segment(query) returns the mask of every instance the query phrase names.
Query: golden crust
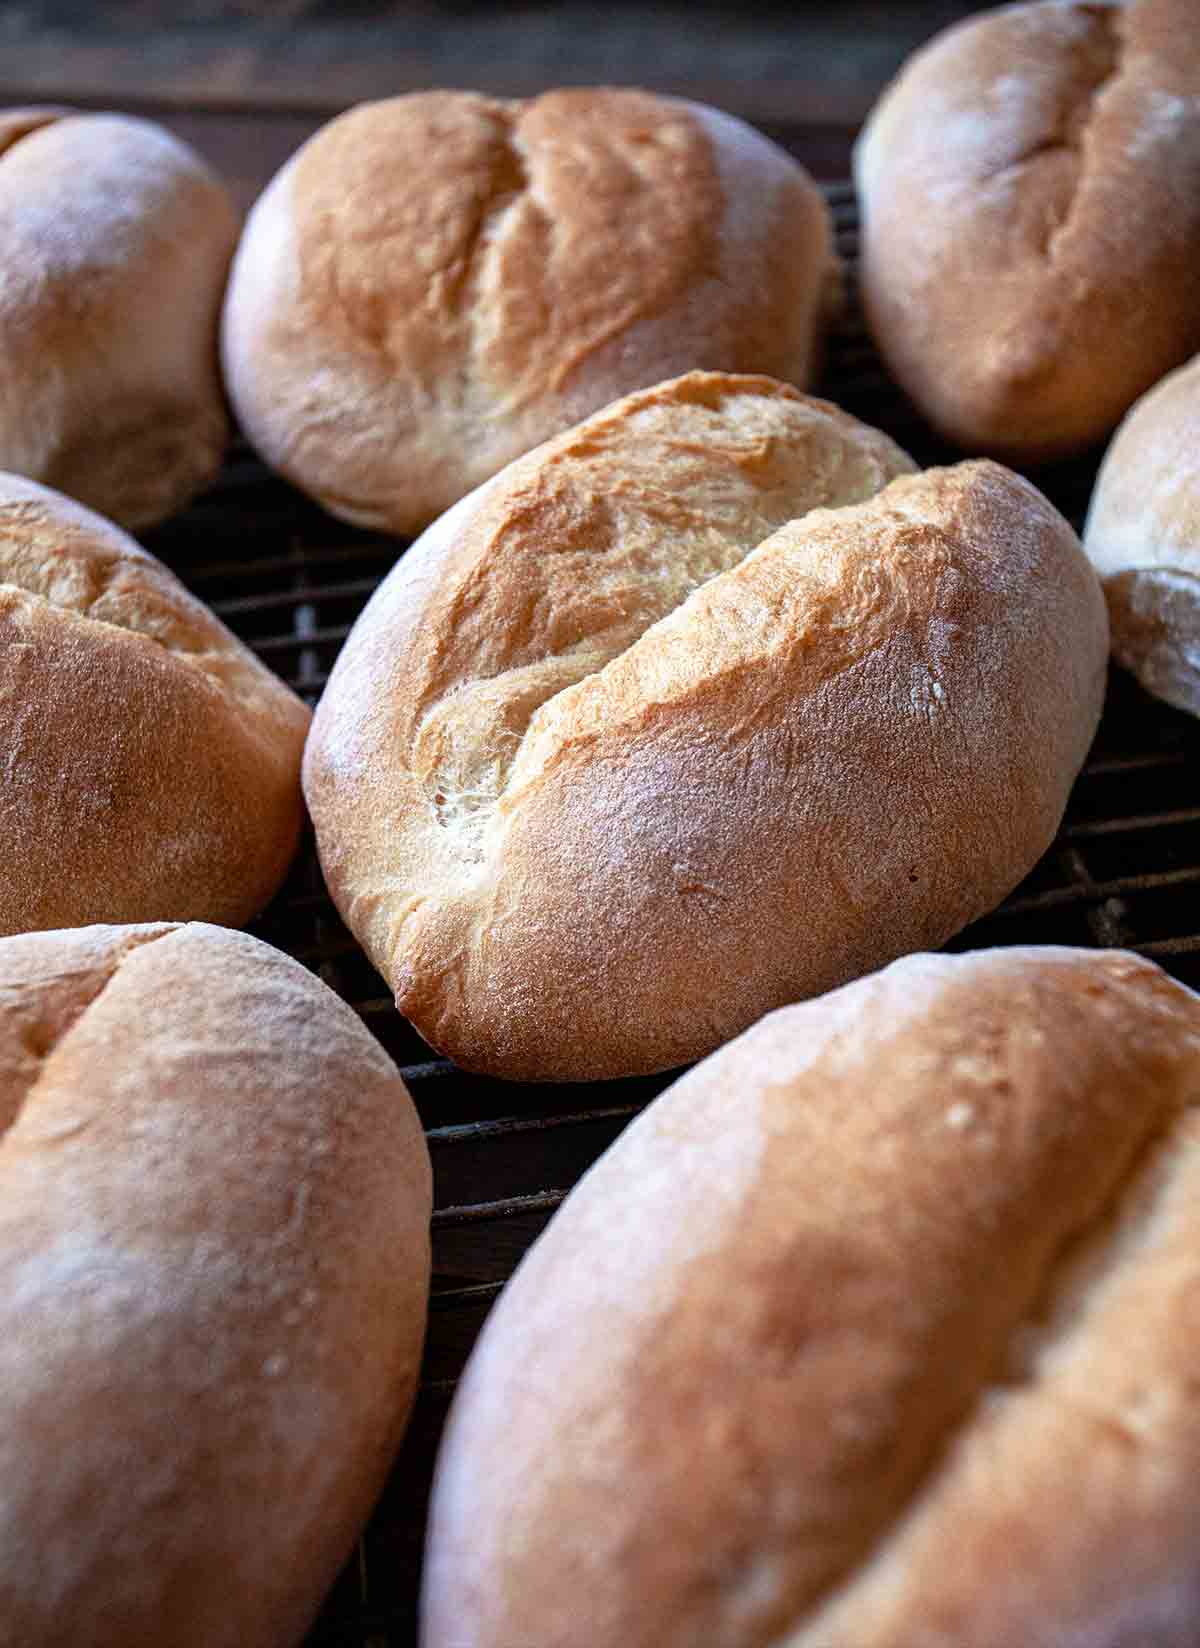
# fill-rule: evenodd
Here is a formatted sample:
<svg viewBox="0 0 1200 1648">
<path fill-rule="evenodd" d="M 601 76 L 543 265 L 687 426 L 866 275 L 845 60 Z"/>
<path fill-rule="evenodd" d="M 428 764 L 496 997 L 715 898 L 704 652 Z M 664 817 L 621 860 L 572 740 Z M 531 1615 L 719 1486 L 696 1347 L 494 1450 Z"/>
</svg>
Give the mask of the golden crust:
<svg viewBox="0 0 1200 1648">
<path fill-rule="evenodd" d="M 224 452 L 229 430 L 216 354 L 219 307 L 237 231 L 236 215 L 226 191 L 192 151 L 152 123 L 121 116 L 36 108 L 0 113 L 0 268 L 3 272 L 0 343 L 6 366 L 0 386 L 0 467 L 51 485 L 130 528 L 151 524 L 177 508 L 215 475 Z"/>
<path fill-rule="evenodd" d="M 1200 1001 L 1134 956 L 1041 948 L 908 959 L 831 995 L 772 1015 L 683 1078 L 634 1123 L 568 1198 L 491 1315 L 458 1390 L 438 1465 L 426 1561 L 423 1642 L 430 1648 L 538 1643 L 541 1648 L 678 1648 L 705 1641 L 733 1648 L 1007 1648 L 1023 1642 L 1183 1648 L 1194 1638 L 1200 1429 L 1194 1362 L 1200 1194 Z"/>
<path fill-rule="evenodd" d="M 205 926 L 92 927 L 0 940 L 0 1616 L 4 1641 L 30 1648 L 169 1642 L 181 1648 L 273 1648 L 300 1640 L 380 1491 L 416 1386 L 429 1276 L 430 1167 L 418 1119 L 399 1074 L 352 1012 L 302 966 L 245 935 Z"/>
<path fill-rule="evenodd" d="M 443 519 L 397 564 L 347 642 L 319 707 L 305 755 L 305 786 L 326 878 L 340 909 L 423 1036 L 466 1066 L 524 1079 L 580 1079 L 664 1068 L 700 1056 L 774 1006 L 830 987 L 909 949 L 935 945 L 998 901 L 1048 846 L 1099 719 L 1108 639 L 1101 592 L 1070 528 L 1027 482 L 988 464 L 906 477 L 910 463 L 888 439 L 828 405 L 766 380 L 695 374 L 625 399 L 517 463 Z"/>
<path fill-rule="evenodd" d="M 305 706 L 157 562 L 111 524 L 33 482 L 0 475 L 0 819 L 0 932 L 12 933 L 106 921 L 208 919 L 238 925 L 258 912 L 277 888 L 295 851 L 303 816 L 298 767 L 310 716 Z"/>
<path fill-rule="evenodd" d="M 269 462 L 345 518 L 402 533 L 416 531 L 511 459 L 625 392 L 695 366 L 768 373 L 806 383 L 836 268 L 827 208 L 803 169 L 750 128 L 713 110 L 633 90 L 554 91 L 525 104 L 465 93 L 429 92 L 362 106 L 327 125 L 281 172 L 253 211 L 237 256 L 226 306 L 223 349 L 230 392 L 244 429 Z"/>
<path fill-rule="evenodd" d="M 1105 436 L 1140 393 L 1200 348 L 1200 310 L 1193 298 L 1193 275 L 1200 244 L 1200 47 L 1191 0 L 1135 0 L 1127 5 L 1069 0 L 1034 0 L 956 25 L 912 58 L 876 107 L 857 146 L 855 166 L 863 215 L 862 281 L 865 310 L 890 370 L 939 430 L 963 447 L 1016 461 L 1040 460 L 1076 451 Z"/>
</svg>

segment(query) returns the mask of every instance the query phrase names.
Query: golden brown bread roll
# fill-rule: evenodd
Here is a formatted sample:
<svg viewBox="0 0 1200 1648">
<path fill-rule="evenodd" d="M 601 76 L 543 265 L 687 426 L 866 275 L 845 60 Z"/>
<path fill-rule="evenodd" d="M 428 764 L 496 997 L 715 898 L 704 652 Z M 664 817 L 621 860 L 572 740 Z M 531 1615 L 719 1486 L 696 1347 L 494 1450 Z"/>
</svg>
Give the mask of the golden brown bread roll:
<svg viewBox="0 0 1200 1648">
<path fill-rule="evenodd" d="M 237 232 L 237 217 L 225 190 L 193 151 L 153 123 L 129 117 L 53 108 L 0 112 L 0 348 L 6 365 L 0 379 L 0 467 L 56 487 L 130 528 L 165 517 L 213 477 L 221 462 L 229 431 L 216 353 L 219 309 Z"/>
<path fill-rule="evenodd" d="M 112 1648 L 166 1642 L 173 1648 L 289 1648 L 300 1640 L 380 1490 L 409 1409 L 421 1353 L 429 1272 L 430 1166 L 417 1116 L 397 1071 L 351 1010 L 297 963 L 244 934 L 202 926 L 94 927 L 0 941 L 0 1640 L 5 1648 Z"/>
<path fill-rule="evenodd" d="M 836 273 L 828 209 L 798 163 L 742 122 L 703 106 L 631 90 L 575 88 L 516 103 L 443 90 L 363 105 L 325 126 L 281 171 L 250 214 L 232 272 L 222 334 L 226 379 L 243 429 L 267 462 L 346 520 L 403 534 L 415 532 L 513 458 L 624 393 L 695 366 L 769 373 L 805 385 Z"/>
<path fill-rule="evenodd" d="M 1200 362 L 1200 358 L 1170 375 L 1137 403 L 1119 428 L 1105 456 L 1092 497 L 1084 535 L 1085 548 L 1102 579 L 1109 607 L 1114 657 L 1151 692 L 1182 709 L 1200 715 Z"/>
<path fill-rule="evenodd" d="M 0 858 L 0 934 L 112 921 L 205 919 L 237 925 L 257 913 L 277 888 L 296 849 L 303 813 L 298 771 L 310 714 L 304 704 L 161 565 L 115 526 L 62 496 L 16 476 L 0 474 Z"/>
<path fill-rule="evenodd" d="M 855 167 L 863 217 L 862 288 L 866 313 L 888 367 L 941 433 L 966 448 L 1020 461 L 1045 459 L 1083 448 L 1106 435 L 1133 401 L 1162 375 L 1200 349 L 1200 312 L 1193 273 L 1200 254 L 1200 38 L 1194 0 L 1033 0 L 957 24 L 913 57 L 873 111 L 856 150 Z"/>
<path fill-rule="evenodd" d="M 1136 956 L 1045 948 L 909 958 L 828 997 L 775 1013 L 680 1080 L 634 1123 L 570 1195 L 489 1316 L 457 1394 L 438 1465 L 426 1562 L 423 1648 L 698 1648 L 1083 1648 L 1193 1648 L 1200 1611 L 1200 1378 L 1200 999 Z"/>
<path fill-rule="evenodd" d="M 319 706 L 305 754 L 305 785 L 325 875 L 337 905 L 423 1037 L 466 1067 L 528 1080 L 606 1077 L 669 1067 L 699 1057 L 776 1005 L 825 990 L 910 949 L 932 947 L 1000 900 L 1049 845 L 1097 724 L 1104 690 L 1108 633 L 1099 585 L 1068 525 L 1028 482 L 986 462 L 917 475 L 894 443 L 831 406 L 768 380 L 696 373 L 626 398 L 516 463 L 438 522 L 390 573 L 347 641 Z"/>
</svg>

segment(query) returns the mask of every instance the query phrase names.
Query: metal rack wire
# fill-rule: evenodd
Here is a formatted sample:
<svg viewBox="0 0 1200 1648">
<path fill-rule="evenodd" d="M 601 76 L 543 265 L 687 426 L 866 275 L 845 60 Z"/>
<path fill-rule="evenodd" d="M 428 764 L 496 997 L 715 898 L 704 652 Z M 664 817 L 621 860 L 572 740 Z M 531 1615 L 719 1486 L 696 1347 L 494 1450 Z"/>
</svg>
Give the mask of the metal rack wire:
<svg viewBox="0 0 1200 1648">
<path fill-rule="evenodd" d="M 415 1640 L 415 1615 L 424 1511 L 437 1440 L 457 1375 L 496 1293 L 571 1185 L 672 1075 L 584 1086 L 520 1086 L 468 1075 L 435 1058 L 395 1011 L 386 988 L 342 925 L 323 887 L 312 844 L 307 842 L 287 885 L 254 927 L 258 935 L 302 960 L 353 1005 L 401 1067 L 425 1123 L 435 1167 L 434 1281 L 425 1375 L 408 1438 L 377 1512 L 309 1638 L 310 1648 L 408 1648 Z M 1133 946 L 1194 987 L 1200 978 L 1200 724 L 1155 702 L 1117 671 L 1097 744 L 1075 788 L 1059 838 L 1024 883 L 997 911 L 958 937 L 952 947 L 1043 942 Z M 403 546 L 335 523 L 242 452 L 236 453 L 213 490 L 145 541 L 302 695 L 315 702 L 350 625 Z M 846 183 L 827 189 L 848 278 L 848 307 L 830 347 L 821 392 L 894 435 L 923 463 L 948 455 L 887 380 L 863 327 L 853 293 L 858 223 L 851 187 Z M 1082 460 L 1033 477 L 1079 526 L 1095 472 L 1095 461 Z"/>
</svg>

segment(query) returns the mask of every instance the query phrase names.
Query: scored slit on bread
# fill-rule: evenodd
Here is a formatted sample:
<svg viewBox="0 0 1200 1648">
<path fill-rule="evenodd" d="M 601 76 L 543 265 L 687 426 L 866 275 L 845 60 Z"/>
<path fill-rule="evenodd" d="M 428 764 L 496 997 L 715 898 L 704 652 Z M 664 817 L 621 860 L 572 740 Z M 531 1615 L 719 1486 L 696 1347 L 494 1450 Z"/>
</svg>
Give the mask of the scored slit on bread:
<svg viewBox="0 0 1200 1648">
<path fill-rule="evenodd" d="M 742 122 L 701 105 L 626 88 L 573 88 L 521 101 L 434 90 L 362 105 L 326 125 L 289 161 L 254 205 L 234 263 L 221 331 L 226 380 L 243 431 L 267 461 L 337 514 L 360 525 L 411 536 L 506 464 L 622 395 L 695 367 L 769 373 L 801 385 L 811 383 L 841 284 L 828 206 L 799 164 Z"/>
<path fill-rule="evenodd" d="M 280 883 L 303 825 L 298 766 L 310 716 L 305 704 L 163 566 L 110 521 L 33 481 L 0 472 L 0 761 L 5 779 L 0 804 L 0 855 L 7 869 L 0 885 L 0 933 L 75 926 L 108 917 L 137 921 L 212 917 L 237 924 L 258 911 Z"/>
<path fill-rule="evenodd" d="M 836 408 L 770 379 L 695 372 L 629 396 L 523 458 L 446 514 L 406 553 L 372 599 L 337 659 L 305 750 L 305 786 L 325 876 L 338 907 L 426 1040 L 467 1066 L 532 1079 L 624 1074 L 687 1062 L 780 1003 L 829 988 L 905 950 L 932 947 L 1003 897 L 1050 842 L 1099 715 L 1107 639 L 1101 590 L 1069 525 L 1028 482 L 988 461 L 917 473 L 898 446 Z"/>
<path fill-rule="evenodd" d="M 1071 456 L 1106 436 L 1135 399 L 1200 346 L 1192 273 L 1200 227 L 1200 54 L 1192 0 L 1033 0 L 989 10 L 947 28 L 912 56 L 877 102 L 855 147 L 854 166 L 862 217 L 861 285 L 864 313 L 888 368 L 928 421 L 960 449 L 1023 465 Z"/>
<path fill-rule="evenodd" d="M 1043 947 L 908 958 L 845 989 L 770 1016 L 681 1079 L 637 1119 L 581 1182 L 523 1262 L 484 1331 L 458 1390 L 435 1486 L 425 1584 L 427 1648 L 447 1648 L 464 1633 L 480 1648 L 530 1640 L 549 1648 L 679 1648 L 702 1641 L 738 1648 L 1008 1648 L 1022 1642 L 1185 1643 L 1200 1595 L 1194 1540 L 1200 1443 L 1200 1383 L 1197 1378 L 1200 1002 L 1150 963 L 1130 955 Z"/>
<path fill-rule="evenodd" d="M 43 603 L 65 619 L 104 625 L 154 644 L 209 677 L 235 702 L 253 713 L 290 698 L 279 681 L 204 603 L 190 593 L 169 570 L 114 524 L 59 493 L 20 477 L 0 472 L 0 599 L 8 604 Z"/>
<path fill-rule="evenodd" d="M 723 394 L 721 380 L 695 377 L 689 395 L 662 404 L 650 390 L 623 418 L 590 420 L 585 435 L 561 439 L 550 460 L 533 468 L 526 483 L 506 488 L 504 518 L 493 526 L 484 508 L 468 554 L 457 563 L 443 602 L 447 638 L 421 655 L 413 690 L 408 757 L 423 783 L 436 816 L 465 860 L 483 859 L 481 836 L 491 809 L 530 761 L 530 747 L 544 748 L 559 697 L 603 671 L 630 652 L 655 625 L 679 613 L 694 592 L 744 563 L 779 528 L 817 508 L 853 506 L 914 466 L 890 438 L 856 423 L 831 405 L 796 396 L 783 407 L 753 394 L 762 384 L 748 379 L 741 393 Z"/>
</svg>

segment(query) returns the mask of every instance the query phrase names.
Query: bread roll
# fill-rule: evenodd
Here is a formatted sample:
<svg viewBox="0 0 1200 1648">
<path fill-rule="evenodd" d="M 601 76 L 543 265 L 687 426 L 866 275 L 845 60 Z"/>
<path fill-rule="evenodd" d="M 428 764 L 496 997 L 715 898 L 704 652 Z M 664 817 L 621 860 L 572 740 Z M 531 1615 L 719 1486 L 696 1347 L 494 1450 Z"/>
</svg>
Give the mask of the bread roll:
<svg viewBox="0 0 1200 1648">
<path fill-rule="evenodd" d="M 1200 999 L 1136 956 L 1047 948 L 908 958 L 833 995 L 774 1014 L 679 1081 L 634 1122 L 569 1197 L 491 1312 L 458 1391 L 438 1466 L 427 1550 L 423 1648 L 786 1648 L 1193 1648 L 1200 1609 L 1200 1402 L 1196 1369 L 1200 1290 Z"/>
<path fill-rule="evenodd" d="M 421 1353 L 429 1272 L 430 1167 L 417 1116 L 397 1071 L 350 1009 L 300 965 L 247 936 L 209 927 L 163 925 L 35 934 L 0 941 L 0 1640 L 5 1648 L 143 1648 L 288 1648 L 300 1640 L 380 1490 L 407 1414 Z"/>
<path fill-rule="evenodd" d="M 866 314 L 888 366 L 924 414 L 954 443 L 1015 461 L 1043 460 L 1079 450 L 1105 436 L 1140 393 L 1200 348 L 1200 310 L 1193 273 L 1200 255 L 1200 33 L 1194 0 L 1037 0 L 964 21 L 938 37 L 910 61 L 876 107 L 857 146 L 855 166 L 863 217 L 862 286 Z"/>
<path fill-rule="evenodd" d="M 709 108 L 631 90 L 571 88 L 519 103 L 460 92 L 427 92 L 361 106 L 325 126 L 281 171 L 251 213 L 235 262 L 224 319 L 223 354 L 232 401 L 246 433 L 266 461 L 336 514 L 357 524 L 410 535 L 512 459 L 620 395 L 695 366 L 769 373 L 804 385 L 812 374 L 816 342 L 836 274 L 828 209 L 798 163 L 743 123 Z"/>
<path fill-rule="evenodd" d="M 0 934 L 113 921 L 199 918 L 238 925 L 257 913 L 278 887 L 296 847 L 303 814 L 298 771 L 310 715 L 304 704 L 163 567 L 115 526 L 56 493 L 15 476 L 0 474 L 0 884 Z"/>
<path fill-rule="evenodd" d="M 144 526 L 169 514 L 212 478 L 221 462 L 229 431 L 216 355 L 219 308 L 237 230 L 237 217 L 225 189 L 193 152 L 154 123 L 119 115 L 74 113 L 64 109 L 28 109 L 0 113 L 0 347 L 6 367 L 0 378 L 0 467 L 52 485 L 129 527 Z"/>
<path fill-rule="evenodd" d="M 1200 715 L 1200 362 L 1199 358 L 1166 379 L 1137 403 L 1117 432 L 1104 459 L 1090 505 L 1084 538 L 1085 548 L 1102 579 L 1110 612 L 1113 654 L 1151 692 L 1180 708 Z"/>
<path fill-rule="evenodd" d="M 895 444 L 835 408 L 765 379 L 694 374 L 626 398 L 515 464 L 443 518 L 397 564 L 350 635 L 319 706 L 305 756 L 305 784 L 326 878 L 338 907 L 424 1038 L 466 1067 L 525 1080 L 609 1077 L 670 1067 L 701 1056 L 775 1006 L 825 990 L 906 950 L 934 946 L 1000 900 L 1049 845 L 1099 720 L 1108 642 L 1102 593 L 1071 529 L 1030 484 L 990 463 L 916 475 Z"/>
</svg>

